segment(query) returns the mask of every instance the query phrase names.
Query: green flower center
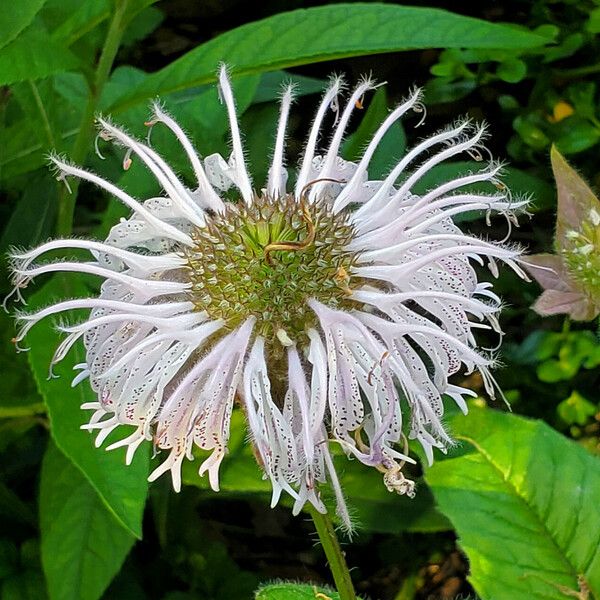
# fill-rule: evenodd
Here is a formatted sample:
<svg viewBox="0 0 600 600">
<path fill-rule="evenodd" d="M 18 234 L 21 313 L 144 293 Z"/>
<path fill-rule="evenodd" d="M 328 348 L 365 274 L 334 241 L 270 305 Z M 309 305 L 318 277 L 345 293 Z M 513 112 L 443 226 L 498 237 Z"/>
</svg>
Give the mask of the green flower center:
<svg viewBox="0 0 600 600">
<path fill-rule="evenodd" d="M 251 206 L 228 204 L 225 212 L 208 218 L 206 227 L 193 231 L 194 246 L 186 250 L 192 289 L 192 299 L 198 310 L 206 311 L 212 319 L 222 319 L 231 330 L 252 315 L 257 319 L 255 330 L 266 339 L 267 344 L 283 346 L 293 343 L 307 343 L 307 329 L 316 326 L 316 317 L 306 301 L 315 299 L 333 308 L 343 308 L 353 304 L 349 297 L 352 282 L 349 274 L 357 256 L 346 248 L 353 236 L 353 229 L 344 214 L 333 214 L 330 207 L 306 202 L 299 203 L 290 195 L 278 200 L 262 194 L 255 197 Z"/>
<path fill-rule="evenodd" d="M 590 220 L 583 220 L 579 231 L 567 231 L 566 238 L 561 252 L 570 274 L 580 285 L 593 302 L 600 302 L 600 228 L 599 217 L 595 211 L 590 211 Z"/>
</svg>

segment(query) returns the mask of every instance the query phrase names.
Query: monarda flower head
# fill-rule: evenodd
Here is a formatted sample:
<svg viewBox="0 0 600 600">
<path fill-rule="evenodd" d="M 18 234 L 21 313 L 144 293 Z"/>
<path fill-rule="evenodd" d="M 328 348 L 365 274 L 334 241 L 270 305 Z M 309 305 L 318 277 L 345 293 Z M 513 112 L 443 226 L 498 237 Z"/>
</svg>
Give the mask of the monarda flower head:
<svg viewBox="0 0 600 600">
<path fill-rule="evenodd" d="M 175 490 L 180 489 L 182 460 L 193 458 L 194 446 L 206 452 L 199 470 L 218 491 L 220 465 L 227 452 L 231 414 L 236 403 L 244 410 L 255 455 L 272 485 L 274 506 L 284 490 L 294 498 L 296 514 L 306 502 L 325 512 L 318 485 L 329 482 L 335 492 L 338 513 L 348 525 L 348 514 L 332 458 L 332 447 L 381 472 L 388 489 L 413 495 L 415 485 L 400 472 L 407 455 L 407 438 L 418 440 L 431 463 L 434 447 L 444 451 L 452 442 L 442 423 L 444 395 L 452 399 L 466 412 L 465 397 L 476 394 L 449 381 L 454 373 L 479 371 L 490 395 L 496 386 L 489 370 L 493 358 L 477 349 L 473 329 L 485 327 L 500 331 L 497 320 L 500 301 L 488 282 L 479 282 L 473 263 L 488 264 L 495 275 L 497 260 L 508 264 L 521 275 L 518 249 L 464 234 L 452 219 L 469 211 L 499 212 L 513 222 L 512 211 L 525 203 L 512 201 L 499 176 L 501 165 L 494 163 L 416 195 L 413 187 L 438 164 L 465 153 L 481 160 L 485 128 L 468 121 L 458 122 L 415 145 L 380 182 L 368 179 L 369 163 L 385 133 L 403 114 L 424 111 L 418 89 L 396 107 L 380 125 L 357 164 L 341 159 L 340 150 L 351 115 L 374 84 L 369 78 L 360 82 L 341 106 L 342 79 L 334 78 L 325 92 L 312 123 L 294 186 L 287 185 L 285 137 L 294 88 L 284 90 L 269 176 L 264 188 L 253 185 L 248 171 L 229 76 L 223 67 L 219 75 L 219 90 L 230 119 L 232 154 L 227 162 L 217 154 L 201 160 L 182 128 L 157 104 L 150 125 L 164 124 L 178 138 L 197 178 L 189 188 L 157 152 L 104 119 L 98 119 L 101 139 L 111 140 L 144 163 L 160 183 L 165 195 L 141 201 L 91 172 L 53 157 L 60 178 L 78 177 L 107 191 L 132 209 L 131 217 L 115 225 L 105 241 L 67 239 L 48 242 L 33 250 L 13 254 L 15 287 L 18 291 L 38 275 L 61 271 L 94 274 L 103 280 L 99 297 L 66 301 L 20 317 L 19 342 L 41 318 L 76 309 L 90 309 L 89 318 L 79 324 L 59 327 L 67 335 L 52 359 L 56 364 L 81 337 L 87 354 L 75 381 L 88 380 L 98 399 L 82 407 L 94 411 L 86 428 L 96 431 L 98 447 L 115 428 L 122 428 L 126 436 L 107 448 L 127 447 L 127 463 L 145 439 L 167 456 L 150 476 L 150 481 L 170 470 Z M 68 248 L 88 249 L 93 261 L 37 263 L 45 253 Z M 472 193 L 474 183 L 497 186 L 492 194 Z M 331 132 L 324 124 L 330 111 L 336 113 Z"/>
</svg>

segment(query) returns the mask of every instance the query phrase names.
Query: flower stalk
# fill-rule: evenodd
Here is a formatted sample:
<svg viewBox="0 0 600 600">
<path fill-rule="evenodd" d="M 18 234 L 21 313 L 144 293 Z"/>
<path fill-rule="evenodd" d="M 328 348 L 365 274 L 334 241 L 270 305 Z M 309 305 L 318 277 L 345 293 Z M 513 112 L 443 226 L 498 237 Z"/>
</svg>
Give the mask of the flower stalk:
<svg viewBox="0 0 600 600">
<path fill-rule="evenodd" d="M 349 570 L 332 521 L 328 513 L 324 514 L 320 513 L 312 504 L 307 504 L 306 508 L 312 519 L 324 551 L 338 592 L 341 600 L 356 600 L 356 596 L 354 590 Z"/>
</svg>

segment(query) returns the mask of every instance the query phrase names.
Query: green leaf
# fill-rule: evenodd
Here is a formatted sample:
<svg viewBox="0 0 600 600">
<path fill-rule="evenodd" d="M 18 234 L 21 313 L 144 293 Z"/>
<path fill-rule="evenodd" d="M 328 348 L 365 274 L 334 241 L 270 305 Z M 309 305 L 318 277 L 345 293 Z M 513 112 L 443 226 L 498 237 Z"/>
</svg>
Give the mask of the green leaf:
<svg viewBox="0 0 600 600">
<path fill-rule="evenodd" d="M 9 5 L 5 5 L 0 13 L 0 48 L 2 48 L 18 36 L 19 33 L 31 24 L 35 16 L 42 7 L 46 0 L 20 0 L 17 2 L 13 2 Z"/>
<path fill-rule="evenodd" d="M 588 19 L 585 26 L 586 29 L 589 33 L 596 34 L 600 33 L 600 7 L 597 7 L 590 11 Z"/>
<path fill-rule="evenodd" d="M 86 381 L 72 388 L 70 384 L 74 365 L 85 361 L 85 352 L 78 343 L 62 363 L 58 372 L 62 377 L 48 380 L 48 367 L 59 337 L 48 322 L 42 322 L 31 331 L 27 339 L 30 349 L 28 356 L 39 390 L 47 405 L 52 428 L 52 436 L 58 447 L 81 471 L 120 523 L 134 535 L 140 538 L 143 511 L 147 493 L 148 456 L 142 447 L 137 453 L 131 466 L 124 465 L 124 454 L 120 451 L 107 452 L 94 447 L 93 438 L 79 427 L 89 420 L 89 413 L 80 410 L 81 403 L 97 400 Z M 33 309 L 67 298 L 95 295 L 85 284 L 87 280 L 80 276 L 78 280 L 73 277 L 56 276 L 29 299 L 29 307 Z M 128 434 L 129 430 L 116 432 L 117 438 Z"/>
<path fill-rule="evenodd" d="M 318 93 L 324 90 L 326 86 L 326 81 L 319 79 L 299 75 L 295 73 L 291 74 L 284 71 L 274 71 L 261 74 L 260 83 L 252 101 L 254 104 L 278 100 L 281 96 L 282 86 L 290 82 L 294 82 L 294 97 L 297 98 L 306 95 Z"/>
<path fill-rule="evenodd" d="M 41 31 L 29 28 L 16 39 L 0 50 L 0 85 L 6 85 L 20 81 L 41 79 L 58 72 L 74 69 L 78 66 L 78 62 L 74 55 L 59 42 L 54 40 Z"/>
<path fill-rule="evenodd" d="M 578 576 L 596 597 L 600 596 L 600 461 L 578 445 L 568 440 L 543 423 L 487 409 L 473 408 L 469 416 L 455 418 L 450 424 L 455 437 L 464 444 L 458 456 L 438 462 L 426 471 L 426 477 L 442 510 L 450 519 L 458 532 L 460 544 L 469 557 L 471 570 L 470 581 L 479 595 L 486 600 L 512 600 L 516 598 L 562 600 L 579 590 Z"/>
<path fill-rule="evenodd" d="M 496 73 L 499 78 L 504 81 L 510 83 L 517 83 L 525 77 L 527 73 L 527 66 L 525 62 L 516 58 L 511 58 L 501 63 L 498 67 Z"/>
<path fill-rule="evenodd" d="M 328 587 L 319 585 L 292 583 L 283 582 L 281 583 L 267 584 L 256 592 L 255 600 L 314 600 L 320 598 L 328 598 L 332 600 L 340 600 L 340 595 L 335 591 Z"/>
<path fill-rule="evenodd" d="M 578 153 L 586 150 L 596 145 L 600 140 L 600 129 L 586 120 L 576 116 L 572 116 L 561 121 L 553 127 L 553 133 L 554 140 L 556 147 L 561 153 L 566 155 Z"/>
<path fill-rule="evenodd" d="M 65 7 L 68 11 L 60 21 L 56 28 L 52 32 L 52 38 L 59 40 L 63 40 L 65 45 L 69 46 L 98 25 L 109 18 L 111 14 L 111 4 L 109 0 L 95 0 L 92 2 L 83 2 L 75 10 L 68 10 L 70 7 Z"/>
<path fill-rule="evenodd" d="M 282 13 L 231 30 L 199 46 L 150 77 L 141 85 L 133 89 L 128 96 L 111 109 L 116 112 L 158 94 L 165 94 L 214 81 L 217 67 L 223 60 L 232 65 L 235 75 L 261 72 L 353 56 L 368 55 L 422 48 L 501 48 L 522 49 L 542 46 L 547 42 L 546 38 L 527 31 L 451 13 L 440 9 L 400 6 L 378 3 L 355 3 L 322 6 Z"/>
<path fill-rule="evenodd" d="M 557 407 L 557 412 L 561 419 L 568 425 L 576 424 L 583 426 L 588 422 L 589 418 L 594 416 L 598 411 L 597 407 L 576 391 L 573 391 L 569 397 L 560 403 Z"/>
<path fill-rule="evenodd" d="M 53 231 L 58 202 L 57 186 L 49 172 L 32 177 L 24 191 L 22 196 L 12 212 L 0 239 L 0 250 L 3 254 L 12 246 L 32 246 L 49 237 Z"/>
<path fill-rule="evenodd" d="M 42 561 L 51 600 L 98 600 L 120 568 L 135 540 L 134 536 L 123 528 L 105 506 L 91 485 L 52 442 L 46 452 L 42 466 L 40 490 L 40 522 L 42 541 Z"/>
</svg>

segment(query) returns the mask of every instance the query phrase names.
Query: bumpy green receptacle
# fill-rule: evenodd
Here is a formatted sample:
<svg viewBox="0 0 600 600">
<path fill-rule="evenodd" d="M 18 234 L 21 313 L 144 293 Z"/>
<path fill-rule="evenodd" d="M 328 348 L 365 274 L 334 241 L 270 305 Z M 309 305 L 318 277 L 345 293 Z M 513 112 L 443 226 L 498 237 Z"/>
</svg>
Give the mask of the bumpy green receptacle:
<svg viewBox="0 0 600 600">
<path fill-rule="evenodd" d="M 316 316 L 307 304 L 308 299 L 313 298 L 333 308 L 347 308 L 353 303 L 349 298 L 352 281 L 350 275 L 356 254 L 345 249 L 353 235 L 353 229 L 343 214 L 333 214 L 330 207 L 319 204 L 299 203 L 290 195 L 279 200 L 265 196 L 256 196 L 251 206 L 228 204 L 226 211 L 209 219 L 206 228 L 198 228 L 193 234 L 195 246 L 186 251 L 192 284 L 192 299 L 199 310 L 204 310 L 214 319 L 223 319 L 229 328 L 233 328 L 253 314 L 257 320 L 255 330 L 271 345 L 287 339 L 302 345 L 307 341 L 306 330 L 316 325 Z M 288 249 L 276 249 L 288 243 Z"/>
</svg>

